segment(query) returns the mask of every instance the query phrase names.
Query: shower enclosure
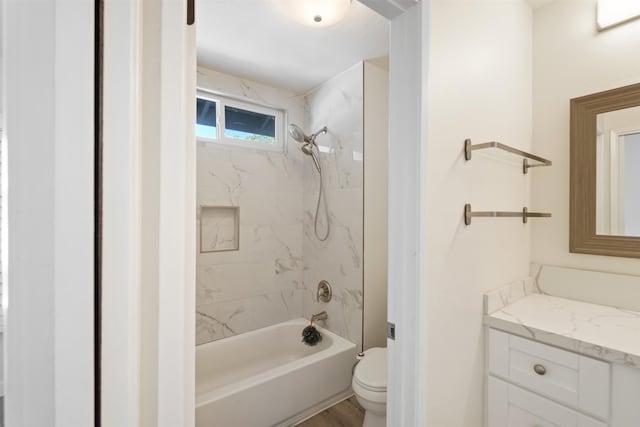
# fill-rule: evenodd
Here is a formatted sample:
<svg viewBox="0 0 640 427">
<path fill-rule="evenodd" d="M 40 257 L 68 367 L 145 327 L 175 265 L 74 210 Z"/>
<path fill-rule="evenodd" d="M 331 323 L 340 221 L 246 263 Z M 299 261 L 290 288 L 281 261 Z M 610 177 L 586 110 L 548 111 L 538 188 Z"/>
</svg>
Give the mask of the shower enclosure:
<svg viewBox="0 0 640 427">
<path fill-rule="evenodd" d="M 221 235 L 224 226 L 237 231 L 237 245 L 226 246 L 224 251 L 203 251 L 201 241 L 197 246 L 197 343 L 202 344 L 326 310 L 329 318 L 320 324 L 362 348 L 363 288 L 363 177 L 364 143 L 363 63 L 360 63 L 304 95 L 251 82 L 204 68 L 198 69 L 199 89 L 217 94 L 263 108 L 282 111 L 287 123 L 276 123 L 289 131 L 284 150 L 278 151 L 219 144 L 214 141 L 199 141 L 197 148 L 197 196 L 200 236 Z M 316 301 L 317 283 L 326 279 L 333 288 L 333 299 L 328 303 Z M 316 132 L 308 135 L 303 129 Z"/>
</svg>

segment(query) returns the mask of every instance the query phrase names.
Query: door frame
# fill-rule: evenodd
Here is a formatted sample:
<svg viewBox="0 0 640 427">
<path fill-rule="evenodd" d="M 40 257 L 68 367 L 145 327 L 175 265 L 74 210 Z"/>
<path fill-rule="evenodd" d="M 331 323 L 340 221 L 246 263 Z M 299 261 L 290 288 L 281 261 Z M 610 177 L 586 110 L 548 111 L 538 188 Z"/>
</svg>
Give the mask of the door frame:
<svg viewBox="0 0 640 427">
<path fill-rule="evenodd" d="M 428 37 L 426 21 L 429 14 L 429 2 L 421 2 L 413 5 L 390 21 L 390 56 L 389 177 L 388 320 L 395 325 L 395 340 L 388 339 L 388 365 L 387 424 L 395 426 L 426 426 L 426 353 L 426 295 L 422 265 L 424 237 L 423 233 L 424 209 L 421 190 L 424 179 L 423 143 L 426 135 L 426 83 Z"/>
<path fill-rule="evenodd" d="M 160 426 L 193 425 L 194 399 L 195 311 L 195 139 L 193 135 L 195 84 L 195 27 L 185 25 L 186 9 L 181 2 L 166 0 L 152 10 L 137 2 L 109 2 L 105 12 L 104 196 L 103 289 L 103 368 L 102 401 L 104 425 L 138 425 L 149 423 Z M 425 83 L 428 3 L 415 1 L 361 0 L 390 19 L 390 133 L 388 318 L 396 327 L 395 340 L 389 340 L 388 425 L 426 425 L 426 344 L 425 305 L 421 264 L 423 240 L 421 186 L 424 173 L 421 147 L 426 134 L 424 114 L 426 110 Z M 145 238 L 144 227 L 156 220 L 157 242 Z M 149 82 L 150 75 L 140 71 L 147 67 L 159 68 L 159 81 Z M 149 187 L 150 177 L 161 177 L 156 186 Z M 159 257 L 149 257 L 144 254 L 155 247 Z"/>
<path fill-rule="evenodd" d="M 94 159 L 94 76 L 94 0 L 78 1 L 58 0 L 4 1 L 2 5 L 3 79 L 3 172 L 2 259 L 4 284 L 3 307 L 4 323 L 5 425 L 23 425 L 86 426 L 94 423 Z"/>
<path fill-rule="evenodd" d="M 195 139 L 194 133 L 196 80 L 195 27 L 187 25 L 187 1 L 164 1 L 105 2 L 104 15 L 103 110 L 103 147 L 102 338 L 102 425 L 134 426 L 147 425 L 162 427 L 189 426 L 194 425 L 195 353 Z"/>
</svg>

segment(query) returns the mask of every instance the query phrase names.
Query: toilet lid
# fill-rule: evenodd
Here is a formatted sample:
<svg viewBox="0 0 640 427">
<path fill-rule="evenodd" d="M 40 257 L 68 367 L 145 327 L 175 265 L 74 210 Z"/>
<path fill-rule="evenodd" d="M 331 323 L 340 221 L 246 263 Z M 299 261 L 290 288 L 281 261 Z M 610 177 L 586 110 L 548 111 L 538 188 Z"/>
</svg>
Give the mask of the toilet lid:
<svg viewBox="0 0 640 427">
<path fill-rule="evenodd" d="M 367 389 L 377 391 L 384 391 L 387 387 L 387 348 L 383 348 L 376 351 L 373 351 L 366 355 L 356 366 L 354 373 L 354 379 L 358 384 Z"/>
</svg>

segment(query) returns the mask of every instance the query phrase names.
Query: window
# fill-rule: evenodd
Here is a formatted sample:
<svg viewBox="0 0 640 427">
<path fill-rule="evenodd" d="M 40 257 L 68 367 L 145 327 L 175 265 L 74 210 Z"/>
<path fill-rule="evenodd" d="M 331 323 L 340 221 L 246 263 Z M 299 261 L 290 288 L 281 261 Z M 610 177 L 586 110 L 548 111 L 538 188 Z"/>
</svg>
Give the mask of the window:
<svg viewBox="0 0 640 427">
<path fill-rule="evenodd" d="M 197 97 L 196 130 L 196 137 L 208 139 L 217 139 L 217 102 L 212 99 Z"/>
<path fill-rule="evenodd" d="M 215 95 L 204 91 L 199 91 L 197 95 L 196 136 L 199 141 L 218 143 L 237 146 L 276 151 L 283 151 L 284 142 L 283 120 L 284 116 L 283 111 L 246 102 Z"/>
</svg>

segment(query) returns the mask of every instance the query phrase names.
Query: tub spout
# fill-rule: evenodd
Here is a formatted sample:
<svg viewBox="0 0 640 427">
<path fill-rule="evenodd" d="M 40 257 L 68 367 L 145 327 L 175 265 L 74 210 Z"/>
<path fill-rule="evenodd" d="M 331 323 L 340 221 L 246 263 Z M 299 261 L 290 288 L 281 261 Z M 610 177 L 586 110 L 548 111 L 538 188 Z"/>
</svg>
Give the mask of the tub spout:
<svg viewBox="0 0 640 427">
<path fill-rule="evenodd" d="M 312 315 L 312 321 L 325 320 L 329 319 L 326 311 L 322 311 L 322 312 L 315 314 Z"/>
</svg>

